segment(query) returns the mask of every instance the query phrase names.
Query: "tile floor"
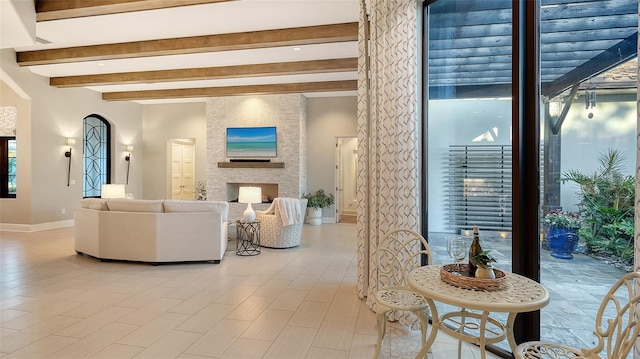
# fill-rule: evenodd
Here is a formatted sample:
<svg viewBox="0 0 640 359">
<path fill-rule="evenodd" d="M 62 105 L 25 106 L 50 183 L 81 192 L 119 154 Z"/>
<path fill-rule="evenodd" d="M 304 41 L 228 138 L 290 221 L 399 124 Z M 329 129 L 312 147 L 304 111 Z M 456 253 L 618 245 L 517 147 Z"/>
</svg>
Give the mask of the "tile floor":
<svg viewBox="0 0 640 359">
<path fill-rule="evenodd" d="M 30 233 L 0 232 L 0 358 L 180 358 L 184 359 L 225 358 L 371 358 L 375 350 L 376 334 L 375 316 L 356 294 L 356 249 L 354 224 L 326 224 L 321 226 L 305 225 L 301 247 L 289 249 L 263 249 L 262 254 L 252 257 L 235 256 L 233 240 L 221 264 L 176 264 L 155 266 L 134 263 L 104 262 L 75 254 L 73 247 L 73 227 Z M 382 352 L 384 358 L 412 358 L 417 350 L 418 336 L 404 327 L 389 324 Z M 455 357 L 457 343 L 441 332 L 429 358 L 446 359 Z M 463 358 L 480 358 L 478 348 L 464 345 Z"/>
</svg>

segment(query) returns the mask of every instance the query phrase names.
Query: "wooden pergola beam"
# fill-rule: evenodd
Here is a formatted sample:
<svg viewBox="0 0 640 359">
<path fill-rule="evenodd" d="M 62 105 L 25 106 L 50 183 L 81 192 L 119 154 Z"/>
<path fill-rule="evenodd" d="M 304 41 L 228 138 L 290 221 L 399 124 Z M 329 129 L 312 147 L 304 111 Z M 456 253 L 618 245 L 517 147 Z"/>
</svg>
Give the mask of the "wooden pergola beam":
<svg viewBox="0 0 640 359">
<path fill-rule="evenodd" d="M 295 46 L 352 41 L 357 41 L 358 23 L 348 23 L 269 30 L 178 38 L 75 47 L 21 52 L 17 52 L 17 63 L 21 66 L 56 64 L 76 62 L 170 55 L 225 51 L 253 49 L 288 46 Z"/>
<path fill-rule="evenodd" d="M 36 21 L 45 21 L 67 19 L 92 16 L 104 15 L 149 10 L 194 5 L 231 1 L 233 0 L 70 0 L 66 1 L 56 0 L 36 0 Z"/>
<path fill-rule="evenodd" d="M 345 81 L 311 82 L 278 84 L 219 87 L 176 89 L 137 91 L 115 92 L 106 92 L 102 94 L 102 99 L 108 101 L 121 101 L 144 100 L 178 98 L 220 97 L 225 96 L 252 95 L 276 94 L 319 92 L 342 91 L 352 91 L 357 90 L 357 80 L 347 80 Z"/>
<path fill-rule="evenodd" d="M 256 76 L 267 76 L 288 75 L 353 71 L 357 71 L 357 58 L 344 58 L 342 59 L 314 60 L 310 61 L 288 62 L 217 67 L 148 71 L 87 75 L 50 78 L 50 85 L 61 88 L 103 85 L 164 82 L 241 78 Z"/>
</svg>

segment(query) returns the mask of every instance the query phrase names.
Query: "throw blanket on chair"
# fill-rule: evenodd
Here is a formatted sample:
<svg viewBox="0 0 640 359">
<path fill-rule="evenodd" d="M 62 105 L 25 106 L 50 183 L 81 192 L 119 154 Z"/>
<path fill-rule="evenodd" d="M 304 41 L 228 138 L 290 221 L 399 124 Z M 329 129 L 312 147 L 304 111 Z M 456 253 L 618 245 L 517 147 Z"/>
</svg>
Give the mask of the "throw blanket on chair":
<svg viewBox="0 0 640 359">
<path fill-rule="evenodd" d="M 287 226 L 300 223 L 302 215 L 301 214 L 301 210 L 300 201 L 295 198 L 278 198 L 275 202 L 279 211 L 283 226 Z"/>
</svg>

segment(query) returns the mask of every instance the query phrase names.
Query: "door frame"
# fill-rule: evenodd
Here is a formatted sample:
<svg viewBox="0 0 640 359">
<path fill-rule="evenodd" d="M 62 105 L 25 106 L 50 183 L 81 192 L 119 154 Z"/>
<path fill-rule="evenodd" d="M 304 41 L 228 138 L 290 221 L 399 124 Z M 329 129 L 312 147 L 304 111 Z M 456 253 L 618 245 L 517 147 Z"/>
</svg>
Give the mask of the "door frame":
<svg viewBox="0 0 640 359">
<path fill-rule="evenodd" d="M 336 223 L 340 223 L 343 212 L 344 200 L 343 196 L 344 192 L 341 187 L 345 175 L 342 166 L 342 161 L 344 157 L 342 141 L 346 139 L 354 139 L 357 141 L 357 136 L 335 136 L 335 150 L 334 161 L 335 167 L 334 186 L 335 208 L 335 213 Z M 354 171 L 354 182 L 356 175 Z M 355 148 L 357 152 L 357 143 Z"/>
</svg>

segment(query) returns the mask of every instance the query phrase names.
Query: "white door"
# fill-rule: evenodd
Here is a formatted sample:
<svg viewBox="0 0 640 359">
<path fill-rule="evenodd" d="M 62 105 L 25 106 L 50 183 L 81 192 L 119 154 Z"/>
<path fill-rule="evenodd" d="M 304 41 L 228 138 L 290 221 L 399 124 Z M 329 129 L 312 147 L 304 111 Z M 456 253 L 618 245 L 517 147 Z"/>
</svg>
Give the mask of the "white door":
<svg viewBox="0 0 640 359">
<path fill-rule="evenodd" d="M 186 143 L 178 141 L 171 141 L 171 199 L 190 200 L 194 200 L 195 175 L 194 174 L 195 152 L 193 143 Z"/>
<path fill-rule="evenodd" d="M 345 137 L 336 139 L 336 222 L 355 222 L 357 204 L 356 189 L 357 167 L 357 137 Z"/>
</svg>

